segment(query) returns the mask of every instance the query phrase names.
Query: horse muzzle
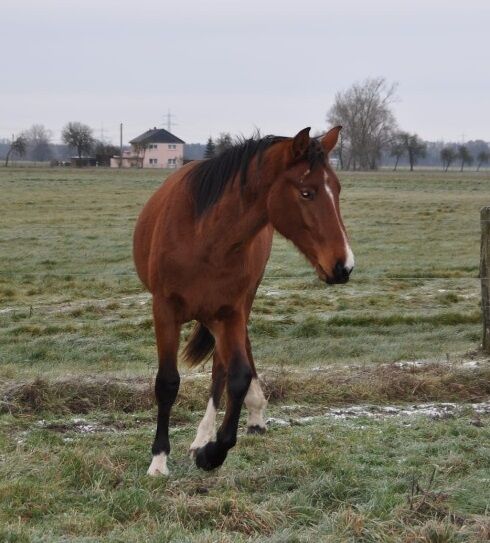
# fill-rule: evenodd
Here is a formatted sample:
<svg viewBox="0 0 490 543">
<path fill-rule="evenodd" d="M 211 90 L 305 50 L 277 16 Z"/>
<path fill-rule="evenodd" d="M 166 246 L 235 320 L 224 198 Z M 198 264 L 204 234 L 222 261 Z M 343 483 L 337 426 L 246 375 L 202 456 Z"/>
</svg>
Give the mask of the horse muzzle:
<svg viewBox="0 0 490 543">
<path fill-rule="evenodd" d="M 331 274 L 325 274 L 325 282 L 328 284 L 344 284 L 349 281 L 350 275 L 353 269 L 352 267 L 348 267 L 339 261 L 338 261 L 334 267 Z"/>
</svg>

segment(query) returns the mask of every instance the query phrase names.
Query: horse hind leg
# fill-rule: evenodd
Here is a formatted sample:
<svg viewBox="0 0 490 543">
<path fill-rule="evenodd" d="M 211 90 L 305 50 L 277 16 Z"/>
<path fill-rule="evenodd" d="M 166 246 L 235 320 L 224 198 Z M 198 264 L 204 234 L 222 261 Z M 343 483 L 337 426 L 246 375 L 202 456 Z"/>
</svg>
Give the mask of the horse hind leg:
<svg viewBox="0 0 490 543">
<path fill-rule="evenodd" d="M 264 395 L 257 378 L 255 376 L 251 382 L 246 396 L 244 401 L 248 411 L 247 428 L 247 434 L 263 434 L 266 430 L 266 425 L 264 419 L 264 413 L 268 403 Z"/>
<path fill-rule="evenodd" d="M 222 394 L 224 389 L 225 381 L 225 369 L 216 351 L 213 356 L 212 381 L 211 389 L 206 411 L 198 427 L 195 439 L 191 445 L 189 451 L 191 458 L 194 458 L 198 449 L 205 446 L 208 442 L 213 441 L 216 437 L 216 416 Z"/>
<path fill-rule="evenodd" d="M 254 374 L 244 401 L 248 412 L 247 429 L 247 433 L 252 434 L 263 434 L 266 430 L 266 425 L 264 419 L 264 413 L 268 403 L 264 395 L 257 377 L 250 340 L 248 334 L 247 335 L 246 345 L 248 358 Z"/>
<path fill-rule="evenodd" d="M 180 378 L 177 368 L 177 354 L 179 339 L 180 326 L 176 323 L 174 314 L 165 304 L 154 298 L 153 303 L 154 322 L 157 344 L 159 367 L 155 383 L 155 394 L 158 406 L 157 427 L 152 449 L 152 461 L 147 472 L 149 476 L 168 475 L 167 459 L 170 452 L 169 431 L 169 422 L 170 412 L 179 390 Z"/>
</svg>

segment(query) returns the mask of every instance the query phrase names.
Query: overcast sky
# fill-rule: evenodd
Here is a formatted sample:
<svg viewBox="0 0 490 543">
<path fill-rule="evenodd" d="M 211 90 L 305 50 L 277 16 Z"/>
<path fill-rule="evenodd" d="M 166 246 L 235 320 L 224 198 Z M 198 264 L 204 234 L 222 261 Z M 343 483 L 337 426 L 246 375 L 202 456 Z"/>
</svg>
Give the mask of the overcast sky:
<svg viewBox="0 0 490 543">
<path fill-rule="evenodd" d="M 38 122 L 53 130 L 55 142 L 66 121 L 77 120 L 91 125 L 96 133 L 118 142 L 119 122 L 125 123 L 125 142 L 152 126 L 163 126 L 169 108 L 178 124 L 171 130 L 187 142 L 202 142 L 222 131 L 248 135 L 257 127 L 264 133 L 292 135 L 307 125 L 318 131 L 326 128 L 325 116 L 337 92 L 369 76 L 383 76 L 390 82 L 398 82 L 398 101 L 393 105 L 400 126 L 430 140 L 490 139 L 490 0 L 240 0 L 130 0 L 0 0 L 0 44 L 3 58 L 0 73 L 0 137 L 7 137 Z"/>
</svg>

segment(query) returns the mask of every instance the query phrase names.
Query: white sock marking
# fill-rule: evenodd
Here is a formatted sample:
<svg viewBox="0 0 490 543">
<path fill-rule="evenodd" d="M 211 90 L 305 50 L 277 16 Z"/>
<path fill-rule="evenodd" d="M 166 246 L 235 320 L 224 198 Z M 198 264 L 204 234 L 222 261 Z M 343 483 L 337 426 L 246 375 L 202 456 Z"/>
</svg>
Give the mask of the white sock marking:
<svg viewBox="0 0 490 543">
<path fill-rule="evenodd" d="M 194 454 L 197 449 L 205 445 L 210 441 L 214 440 L 216 432 L 215 426 L 216 420 L 216 414 L 217 412 L 212 398 L 209 398 L 206 411 L 199 425 L 195 439 L 191 445 L 189 450 L 191 454 Z"/>
<path fill-rule="evenodd" d="M 246 396 L 244 400 L 248 411 L 247 427 L 258 426 L 261 428 L 265 428 L 264 413 L 267 405 L 267 401 L 264 396 L 263 392 L 257 379 L 255 377 L 251 382 Z"/>
<path fill-rule="evenodd" d="M 148 469 L 147 474 L 153 476 L 165 475 L 165 476 L 169 475 L 169 471 L 167 465 L 167 455 L 163 452 L 157 455 L 154 455 L 151 463 Z"/>
</svg>

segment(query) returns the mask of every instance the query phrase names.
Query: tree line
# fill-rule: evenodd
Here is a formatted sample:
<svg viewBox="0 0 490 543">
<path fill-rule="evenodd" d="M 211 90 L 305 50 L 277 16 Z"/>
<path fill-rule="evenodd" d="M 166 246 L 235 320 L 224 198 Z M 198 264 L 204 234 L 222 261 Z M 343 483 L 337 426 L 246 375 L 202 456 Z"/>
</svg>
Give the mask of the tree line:
<svg viewBox="0 0 490 543">
<path fill-rule="evenodd" d="M 64 144 L 80 158 L 84 156 L 93 155 L 99 165 L 109 165 L 111 157 L 118 153 L 119 149 L 113 145 L 96 139 L 90 126 L 79 122 L 69 122 L 62 129 L 61 138 Z M 39 124 L 34 124 L 31 128 L 22 132 L 6 142 L 5 166 L 8 166 L 10 160 L 14 158 L 22 158 L 29 154 L 31 160 L 42 162 L 53 159 L 52 132 Z"/>
<path fill-rule="evenodd" d="M 445 146 L 434 142 L 425 142 L 417 133 L 410 133 L 399 129 L 392 107 L 396 93 L 396 84 L 389 85 L 383 77 L 369 79 L 353 85 L 345 91 L 337 93 L 333 104 L 327 114 L 328 126 L 342 125 L 339 141 L 332 155 L 338 162 L 338 168 L 345 170 L 374 170 L 383 165 L 393 164 L 393 170 L 397 170 L 400 164 L 407 164 L 411 172 L 421 161 L 427 166 L 441 165 L 446 172 L 452 165 L 457 163 L 461 171 L 475 162 L 477 170 L 490 162 L 490 150 L 486 142 L 479 140 L 465 144 L 449 144 Z M 234 144 L 234 138 L 228 133 L 222 133 L 215 139 L 209 136 L 204 153 L 204 158 L 212 158 Z"/>
<path fill-rule="evenodd" d="M 383 77 L 377 77 L 364 80 L 335 95 L 334 103 L 327 113 L 328 126 L 342 125 L 339 142 L 332 155 L 337 159 L 339 168 L 346 170 L 374 170 L 383 165 L 392 164 L 395 171 L 401 164 L 407 164 L 412 172 L 417 164 L 435 166 L 438 162 L 446 172 L 452 165 L 457 165 L 461 171 L 475 163 L 477 170 L 490 163 L 490 150 L 487 142 L 479 140 L 462 144 L 455 143 L 444 145 L 425 141 L 417 134 L 404 131 L 399 128 L 392 108 L 396 95 L 396 84 L 389 85 Z M 119 153 L 119 149 L 115 146 L 96 139 L 90 126 L 78 122 L 69 122 L 62 129 L 62 142 L 79 157 L 93 155 L 99 165 L 109 165 L 111 157 Z M 28 153 L 31 160 L 42 161 L 53 159 L 52 133 L 42 125 L 36 124 L 5 144 L 5 166 L 14 157 L 22 158 Z M 235 140 L 229 132 L 223 132 L 216 138 L 209 137 L 203 152 L 201 144 L 187 145 L 188 160 L 210 158 L 219 154 L 234 144 Z"/>
<path fill-rule="evenodd" d="M 389 85 L 383 77 L 367 79 L 353 85 L 345 91 L 337 93 L 333 104 L 327 114 L 327 122 L 331 125 L 339 125 L 343 126 L 335 153 L 340 169 L 351 170 L 376 170 L 390 156 L 394 161 L 394 171 L 402 159 L 407 160 L 410 170 L 428 155 L 428 143 L 422 140 L 419 135 L 400 130 L 391 106 L 396 98 L 396 84 Z M 446 172 L 453 163 L 458 163 L 461 171 L 475 162 L 478 170 L 490 161 L 490 150 L 486 142 L 477 141 L 479 149 L 476 155 L 471 154 L 469 145 L 450 144 L 440 149 L 438 158 Z"/>
</svg>

